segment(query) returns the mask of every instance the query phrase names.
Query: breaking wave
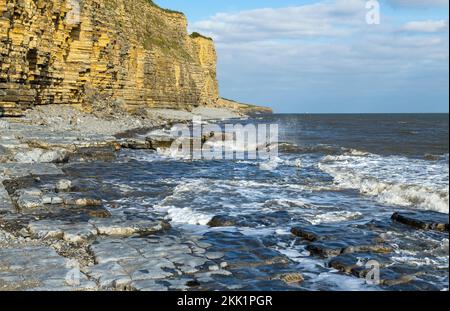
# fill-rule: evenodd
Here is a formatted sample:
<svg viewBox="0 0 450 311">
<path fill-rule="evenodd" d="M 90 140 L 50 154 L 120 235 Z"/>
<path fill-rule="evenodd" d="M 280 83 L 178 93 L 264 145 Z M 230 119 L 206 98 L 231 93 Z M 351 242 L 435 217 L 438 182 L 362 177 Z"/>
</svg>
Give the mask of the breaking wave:
<svg viewBox="0 0 450 311">
<path fill-rule="evenodd" d="M 333 177 L 336 185 L 342 188 L 359 190 L 362 194 L 375 197 L 379 202 L 389 204 L 435 211 L 449 214 L 448 164 L 445 160 L 431 164 L 424 160 L 399 157 L 386 157 L 370 154 L 364 157 L 351 155 L 325 156 L 319 164 L 319 168 Z"/>
</svg>

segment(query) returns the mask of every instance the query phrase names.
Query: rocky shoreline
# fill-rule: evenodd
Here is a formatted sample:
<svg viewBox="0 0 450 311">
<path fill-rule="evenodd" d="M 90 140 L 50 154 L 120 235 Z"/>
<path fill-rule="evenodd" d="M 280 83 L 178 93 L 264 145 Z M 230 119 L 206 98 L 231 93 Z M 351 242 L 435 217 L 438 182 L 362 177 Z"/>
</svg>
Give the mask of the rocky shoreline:
<svg viewBox="0 0 450 311">
<path fill-rule="evenodd" d="M 153 137 L 133 138 L 132 132 L 163 128 L 177 122 L 188 122 L 195 114 L 207 119 L 214 119 L 220 116 L 228 118 L 240 117 L 242 115 L 227 109 L 203 108 L 197 112 L 165 110 L 147 110 L 145 115 L 125 117 L 97 116 L 83 113 L 71 108 L 48 106 L 31 111 L 24 119 L 0 119 L 0 290 L 167 290 L 170 286 L 162 286 L 156 282 L 174 275 L 201 273 L 206 278 L 211 274 L 227 274 L 226 263 L 219 260 L 224 254 L 207 252 L 207 245 L 199 241 L 185 240 L 181 237 L 159 233 L 170 231 L 170 224 L 162 217 L 128 213 L 105 207 L 101 199 L 95 196 L 95 192 L 71 181 L 61 168 L 64 163 L 97 161 L 113 158 L 115 153 L 123 148 L 156 150 L 160 145 L 167 146 L 167 138 Z M 187 290 L 187 284 L 195 284 L 194 279 L 189 278 L 171 286 Z M 152 236 L 139 240 L 138 236 Z"/>
<path fill-rule="evenodd" d="M 196 111 L 149 110 L 138 116 L 120 117 L 106 113 L 97 115 L 83 113 L 71 108 L 47 106 L 33 110 L 23 119 L 0 119 L 0 290 L 144 290 L 207 290 L 214 277 L 230 277 L 234 274 L 254 273 L 260 281 L 276 281 L 296 289 L 311 276 L 302 276 L 290 258 L 263 245 L 260 241 L 225 231 L 212 231 L 215 240 L 224 242 L 221 247 L 211 245 L 200 236 L 185 236 L 172 228 L 165 213 L 155 211 L 147 212 L 123 209 L 99 196 L 100 191 L 88 182 L 81 172 L 77 179 L 77 164 L 101 161 L 113 161 L 121 149 L 140 149 L 155 150 L 170 146 L 172 138 L 161 134 L 161 130 L 179 122 L 189 122 L 194 115 L 209 119 L 243 117 L 239 112 L 215 108 L 203 108 Z M 381 284 L 389 289 L 437 290 L 425 282 L 417 281 L 416 277 L 421 275 L 420 270 L 392 263 L 389 256 L 394 250 L 387 232 L 404 232 L 410 230 L 423 230 L 448 234 L 448 216 L 431 212 L 400 212 L 385 221 L 343 228 L 338 235 L 326 226 L 299 223 L 293 227 L 286 243 L 299 240 L 312 257 L 324 259 L 327 267 L 356 278 L 364 279 L 369 271 L 361 262 L 361 258 L 375 258 L 383 268 Z M 250 227 L 247 222 L 270 223 L 284 220 L 285 215 L 281 211 L 269 219 L 236 218 L 226 215 L 216 215 L 207 225 L 212 228 L 235 226 Z M 237 257 L 229 261 L 230 253 Z M 223 286 L 228 290 L 237 288 Z M 254 249 L 247 249 L 249 243 Z"/>
</svg>

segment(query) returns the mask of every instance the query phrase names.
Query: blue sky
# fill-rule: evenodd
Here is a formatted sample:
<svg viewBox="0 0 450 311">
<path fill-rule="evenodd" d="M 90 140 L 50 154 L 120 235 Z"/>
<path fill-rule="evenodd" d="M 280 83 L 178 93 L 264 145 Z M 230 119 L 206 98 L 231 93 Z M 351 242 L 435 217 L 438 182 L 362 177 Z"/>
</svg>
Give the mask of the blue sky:
<svg viewBox="0 0 450 311">
<path fill-rule="evenodd" d="M 381 20 L 380 25 L 367 25 L 366 20 L 366 0 L 244 0 L 219 0 L 211 1 L 189 0 L 156 0 L 159 5 L 184 12 L 188 17 L 190 31 L 198 31 L 215 38 L 218 55 L 218 73 L 222 96 L 245 102 L 270 106 L 277 112 L 342 113 L 373 112 L 448 112 L 449 80 L 448 0 L 380 0 Z"/>
</svg>

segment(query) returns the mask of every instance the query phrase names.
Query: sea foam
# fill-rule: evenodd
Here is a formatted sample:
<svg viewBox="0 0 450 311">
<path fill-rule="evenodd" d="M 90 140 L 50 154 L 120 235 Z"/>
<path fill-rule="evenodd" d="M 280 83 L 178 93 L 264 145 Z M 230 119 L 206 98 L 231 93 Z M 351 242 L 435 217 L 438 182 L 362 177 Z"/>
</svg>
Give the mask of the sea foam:
<svg viewBox="0 0 450 311">
<path fill-rule="evenodd" d="M 366 156 L 347 154 L 336 156 L 325 156 L 319 164 L 319 168 L 333 177 L 336 185 L 344 189 L 356 189 L 365 195 L 374 197 L 382 203 L 408 207 L 408 206 L 426 210 L 431 210 L 449 214 L 448 163 L 444 160 L 434 163 L 421 159 L 412 159 L 396 156 L 384 157 L 372 154 Z"/>
</svg>

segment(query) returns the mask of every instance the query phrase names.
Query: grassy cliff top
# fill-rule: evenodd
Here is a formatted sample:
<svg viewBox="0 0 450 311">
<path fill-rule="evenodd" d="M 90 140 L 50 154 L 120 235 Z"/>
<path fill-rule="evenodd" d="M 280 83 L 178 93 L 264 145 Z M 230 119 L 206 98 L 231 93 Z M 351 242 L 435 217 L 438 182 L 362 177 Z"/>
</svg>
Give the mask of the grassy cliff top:
<svg viewBox="0 0 450 311">
<path fill-rule="evenodd" d="M 155 2 L 151 0 L 147 0 L 149 4 L 167 13 L 176 14 L 184 15 L 184 13 L 177 11 L 164 8 L 161 7 L 155 3 Z"/>
<path fill-rule="evenodd" d="M 196 38 L 201 38 L 213 41 L 213 39 L 209 37 L 203 35 L 197 32 L 193 32 L 190 36 L 190 37 L 195 39 Z"/>
</svg>

